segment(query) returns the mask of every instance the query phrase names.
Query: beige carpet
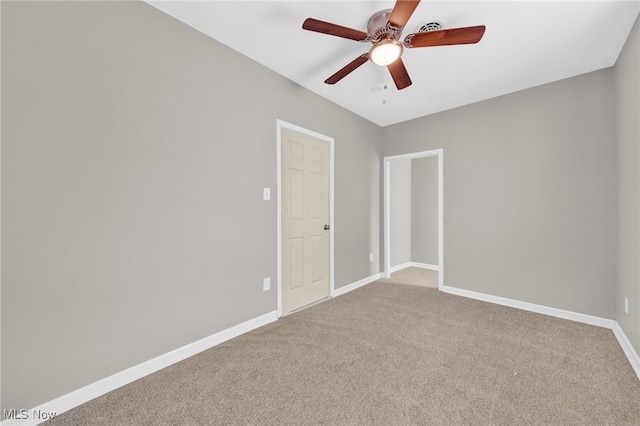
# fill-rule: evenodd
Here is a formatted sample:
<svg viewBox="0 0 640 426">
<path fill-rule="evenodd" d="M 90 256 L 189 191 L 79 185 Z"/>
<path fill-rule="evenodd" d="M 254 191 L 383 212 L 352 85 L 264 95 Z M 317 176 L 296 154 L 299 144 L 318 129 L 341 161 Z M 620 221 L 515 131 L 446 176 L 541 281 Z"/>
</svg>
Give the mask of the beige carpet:
<svg viewBox="0 0 640 426">
<path fill-rule="evenodd" d="M 415 267 L 409 267 L 393 273 L 392 273 L 390 278 L 380 280 L 380 282 L 391 284 L 412 285 L 433 288 L 438 288 L 438 271 Z"/>
<path fill-rule="evenodd" d="M 50 425 L 343 425 L 640 425 L 640 384 L 611 331 L 604 329 L 445 294 L 429 288 L 386 284 L 377 282 L 279 320 L 114 391 L 57 417 Z"/>
</svg>

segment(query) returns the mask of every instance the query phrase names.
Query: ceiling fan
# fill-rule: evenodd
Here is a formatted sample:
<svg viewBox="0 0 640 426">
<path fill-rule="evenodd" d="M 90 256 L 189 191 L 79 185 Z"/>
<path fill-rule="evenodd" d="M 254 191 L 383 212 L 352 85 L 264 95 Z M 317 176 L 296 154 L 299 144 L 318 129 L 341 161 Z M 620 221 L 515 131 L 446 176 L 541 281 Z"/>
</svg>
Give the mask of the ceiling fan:
<svg viewBox="0 0 640 426">
<path fill-rule="evenodd" d="M 414 33 L 407 35 L 404 40 L 400 41 L 402 31 L 421 0 L 397 0 L 393 9 L 385 9 L 374 14 L 369 20 L 366 32 L 311 18 L 305 19 L 302 28 L 308 30 L 362 42 L 371 42 L 373 45 L 370 51 L 359 56 L 326 80 L 325 84 L 335 84 L 369 60 L 379 65 L 387 67 L 398 90 L 408 87 L 412 82 L 401 58 L 403 48 L 411 48 L 437 46 L 465 44 L 473 44 L 480 41 L 485 31 L 485 25 L 468 27 Z"/>
</svg>

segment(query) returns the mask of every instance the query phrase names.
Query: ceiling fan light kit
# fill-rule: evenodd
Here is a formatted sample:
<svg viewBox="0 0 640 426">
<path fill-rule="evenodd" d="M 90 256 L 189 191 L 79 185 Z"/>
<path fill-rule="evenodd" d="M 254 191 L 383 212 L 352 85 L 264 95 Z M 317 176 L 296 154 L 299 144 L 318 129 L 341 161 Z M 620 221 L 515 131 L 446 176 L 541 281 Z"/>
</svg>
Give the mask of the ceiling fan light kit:
<svg viewBox="0 0 640 426">
<path fill-rule="evenodd" d="M 479 26 L 450 29 L 436 29 L 439 24 L 435 22 L 421 26 L 417 33 L 413 33 L 406 36 L 404 41 L 400 41 L 402 31 L 421 0 L 397 0 L 393 9 L 382 10 L 374 14 L 369 20 L 366 32 L 345 27 L 311 18 L 306 19 L 303 24 L 303 29 L 362 42 L 371 42 L 373 45 L 369 52 L 361 55 L 326 80 L 326 84 L 335 84 L 369 60 L 378 65 L 387 67 L 399 91 L 413 84 L 401 58 L 404 48 L 410 48 L 466 44 L 474 44 L 481 40 L 485 30 L 484 26 Z"/>
<path fill-rule="evenodd" d="M 386 66 L 397 60 L 401 55 L 403 50 L 403 46 L 394 40 L 390 39 L 386 39 L 379 42 L 372 47 L 369 53 L 369 59 L 376 64 L 382 66 Z"/>
</svg>

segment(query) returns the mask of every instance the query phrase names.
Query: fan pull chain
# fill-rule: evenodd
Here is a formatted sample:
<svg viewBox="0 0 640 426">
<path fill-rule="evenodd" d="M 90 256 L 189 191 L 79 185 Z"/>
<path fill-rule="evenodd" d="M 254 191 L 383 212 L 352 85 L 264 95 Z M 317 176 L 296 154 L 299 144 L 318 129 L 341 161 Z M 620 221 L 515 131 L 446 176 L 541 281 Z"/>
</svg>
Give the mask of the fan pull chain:
<svg viewBox="0 0 640 426">
<path fill-rule="evenodd" d="M 388 71 L 387 67 L 383 67 L 384 81 L 383 90 L 385 90 L 386 91 L 388 87 L 387 81 L 387 77 Z M 382 102 L 385 106 L 387 102 L 383 94 L 383 98 Z"/>
</svg>

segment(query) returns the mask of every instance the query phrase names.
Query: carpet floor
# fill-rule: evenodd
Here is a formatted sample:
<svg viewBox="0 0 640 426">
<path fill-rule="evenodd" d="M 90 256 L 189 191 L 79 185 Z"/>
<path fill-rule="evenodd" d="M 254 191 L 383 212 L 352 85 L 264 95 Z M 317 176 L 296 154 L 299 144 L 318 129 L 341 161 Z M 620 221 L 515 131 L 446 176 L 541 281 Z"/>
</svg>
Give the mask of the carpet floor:
<svg viewBox="0 0 640 426">
<path fill-rule="evenodd" d="M 392 284 L 411 285 L 434 288 L 438 288 L 439 276 L 439 272 L 437 271 L 423 268 L 413 267 L 408 267 L 396 272 L 392 273 L 390 278 L 378 280 L 382 283 Z"/>
<path fill-rule="evenodd" d="M 446 294 L 430 288 L 374 283 L 301 311 L 194 356 L 91 401 L 56 417 L 48 425 L 421 425 L 640 425 L 640 383 L 610 330 Z"/>
</svg>

